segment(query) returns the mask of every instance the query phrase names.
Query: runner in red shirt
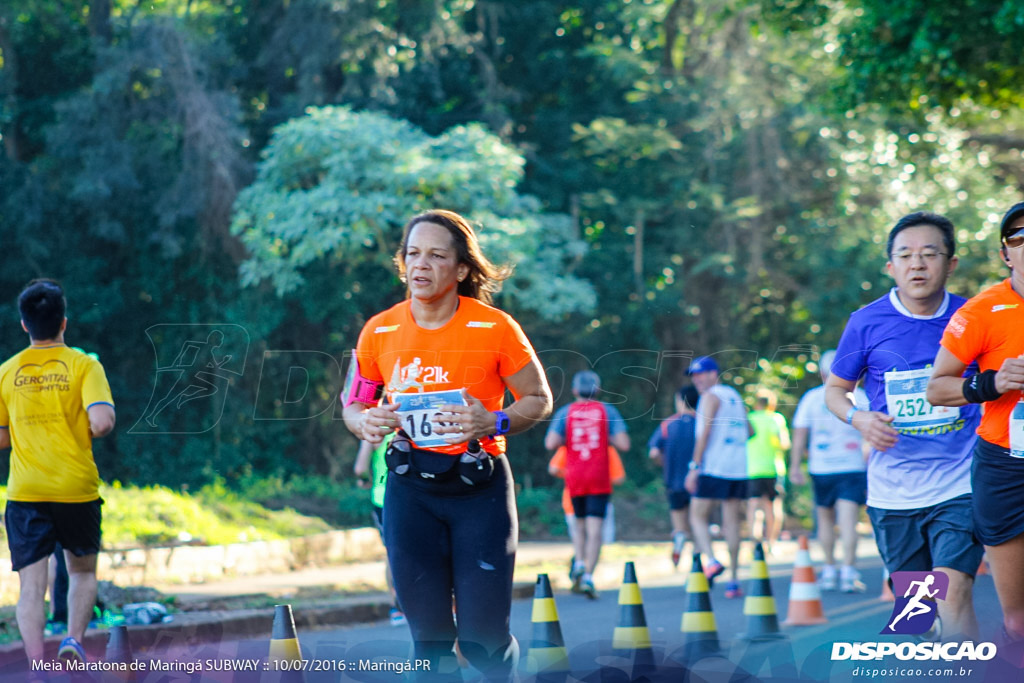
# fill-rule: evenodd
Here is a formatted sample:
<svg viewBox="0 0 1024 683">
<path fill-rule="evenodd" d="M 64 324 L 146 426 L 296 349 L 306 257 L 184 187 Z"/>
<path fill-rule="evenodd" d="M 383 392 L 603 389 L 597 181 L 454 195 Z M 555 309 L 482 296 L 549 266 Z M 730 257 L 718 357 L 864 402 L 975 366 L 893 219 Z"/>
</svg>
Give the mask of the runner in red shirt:
<svg viewBox="0 0 1024 683">
<path fill-rule="evenodd" d="M 602 529 L 613 484 L 609 475 L 608 446 L 613 445 L 620 451 L 627 451 L 631 444 L 621 416 L 615 407 L 593 399 L 600 390 L 600 380 L 597 374 L 589 370 L 577 373 L 573 380 L 573 393 L 576 400 L 556 413 L 545 439 L 545 447 L 553 451 L 565 444 L 567 451 L 565 479 L 575 514 L 576 527 L 573 539 L 576 562 L 572 572 L 573 591 L 583 593 L 592 599 L 598 597 L 592 576 L 598 561 L 602 544 Z"/>
</svg>

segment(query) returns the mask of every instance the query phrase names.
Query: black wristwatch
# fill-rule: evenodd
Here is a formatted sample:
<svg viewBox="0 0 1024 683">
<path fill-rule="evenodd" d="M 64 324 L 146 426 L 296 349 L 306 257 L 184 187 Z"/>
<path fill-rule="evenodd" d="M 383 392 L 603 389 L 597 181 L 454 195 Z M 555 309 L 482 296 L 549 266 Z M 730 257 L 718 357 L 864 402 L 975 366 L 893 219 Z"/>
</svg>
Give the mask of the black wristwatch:
<svg viewBox="0 0 1024 683">
<path fill-rule="evenodd" d="M 496 421 L 495 429 L 493 436 L 505 435 L 510 429 L 510 420 L 507 414 L 502 411 L 495 411 Z"/>
</svg>

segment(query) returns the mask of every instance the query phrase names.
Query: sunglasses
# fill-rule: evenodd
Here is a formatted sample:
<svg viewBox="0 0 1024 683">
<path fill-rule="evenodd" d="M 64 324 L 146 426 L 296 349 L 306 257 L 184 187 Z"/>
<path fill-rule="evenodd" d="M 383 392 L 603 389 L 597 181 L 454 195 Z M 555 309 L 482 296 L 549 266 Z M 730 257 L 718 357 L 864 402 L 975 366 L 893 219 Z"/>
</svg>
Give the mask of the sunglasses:
<svg viewBox="0 0 1024 683">
<path fill-rule="evenodd" d="M 1024 228 L 1011 235 L 1007 236 L 1003 238 L 1003 243 L 1007 248 L 1015 249 L 1024 246 Z"/>
</svg>

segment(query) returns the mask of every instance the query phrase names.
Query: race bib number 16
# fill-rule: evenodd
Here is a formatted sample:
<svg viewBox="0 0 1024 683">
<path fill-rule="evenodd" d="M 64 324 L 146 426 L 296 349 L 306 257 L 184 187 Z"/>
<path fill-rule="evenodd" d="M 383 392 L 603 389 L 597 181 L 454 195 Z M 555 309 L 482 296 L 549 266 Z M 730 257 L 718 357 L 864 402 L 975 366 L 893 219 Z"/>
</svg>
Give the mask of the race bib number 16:
<svg viewBox="0 0 1024 683">
<path fill-rule="evenodd" d="M 402 428 L 417 447 L 426 448 L 448 445 L 444 435 L 437 434 L 433 431 L 437 421 L 443 421 L 444 414 L 440 410 L 441 405 L 466 405 L 461 392 L 457 390 L 395 394 L 392 399 L 399 405 L 398 412 Z"/>
<path fill-rule="evenodd" d="M 894 418 L 893 427 L 897 429 L 926 428 L 951 424 L 959 419 L 959 407 L 933 406 L 926 399 L 926 387 L 932 371 L 931 367 L 905 371 L 892 371 L 885 373 L 885 390 L 888 413 Z"/>
</svg>

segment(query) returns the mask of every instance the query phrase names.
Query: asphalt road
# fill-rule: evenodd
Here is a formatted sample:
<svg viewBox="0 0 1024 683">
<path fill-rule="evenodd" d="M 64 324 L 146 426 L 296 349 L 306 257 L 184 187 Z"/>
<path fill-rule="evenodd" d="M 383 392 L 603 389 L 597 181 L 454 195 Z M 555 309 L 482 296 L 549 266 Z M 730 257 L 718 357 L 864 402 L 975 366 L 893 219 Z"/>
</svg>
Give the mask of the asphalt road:
<svg viewBox="0 0 1024 683">
<path fill-rule="evenodd" d="M 889 618 L 893 603 L 878 600 L 883 577 L 879 562 L 860 567 L 869 590 L 861 594 L 823 593 L 822 602 L 828 622 L 817 626 L 782 627 L 782 639 L 765 644 L 751 644 L 740 637 L 748 628 L 743 599 L 725 600 L 723 582 L 717 582 L 710 594 L 721 646 L 720 654 L 691 664 L 690 681 L 799 680 L 811 681 L 914 680 L 1006 681 L 1004 674 L 991 678 L 984 663 L 916 661 L 831 661 L 832 643 L 873 641 L 912 642 L 911 638 L 879 635 Z M 638 678 L 633 660 L 611 650 L 611 638 L 620 616 L 617 590 L 604 590 L 597 601 L 560 591 L 554 596 L 574 678 L 612 683 Z M 345 673 L 316 672 L 306 677 L 307 682 L 347 680 L 395 680 L 393 675 L 358 670 L 359 661 L 411 661 L 408 629 L 380 622 L 299 634 L 304 655 L 331 667 L 346 666 Z M 646 584 L 641 573 L 638 577 L 656 668 L 649 677 L 683 681 L 687 675 L 681 664 L 684 640 L 680 626 L 686 603 L 684 571 L 674 576 L 657 578 Z M 985 574 L 977 579 L 975 601 L 983 641 L 995 640 L 1002 618 L 991 577 Z M 515 601 L 511 618 L 512 629 L 526 651 L 532 632 L 532 600 Z M 791 565 L 769 568 L 780 622 L 787 616 Z M 266 651 L 266 641 L 251 640 L 224 644 L 241 652 Z"/>
</svg>

